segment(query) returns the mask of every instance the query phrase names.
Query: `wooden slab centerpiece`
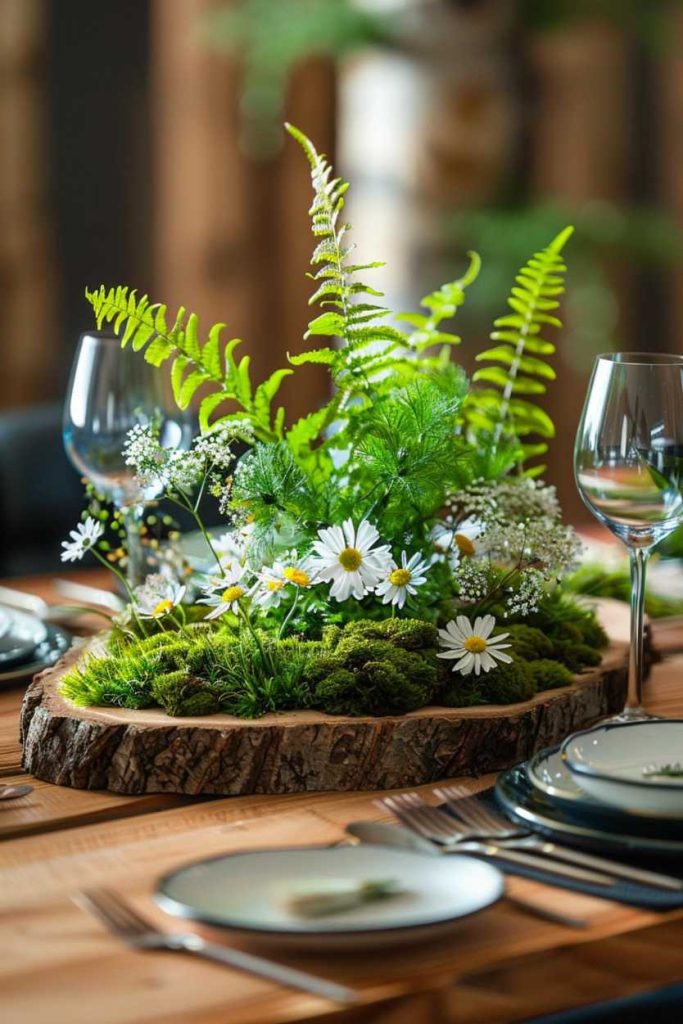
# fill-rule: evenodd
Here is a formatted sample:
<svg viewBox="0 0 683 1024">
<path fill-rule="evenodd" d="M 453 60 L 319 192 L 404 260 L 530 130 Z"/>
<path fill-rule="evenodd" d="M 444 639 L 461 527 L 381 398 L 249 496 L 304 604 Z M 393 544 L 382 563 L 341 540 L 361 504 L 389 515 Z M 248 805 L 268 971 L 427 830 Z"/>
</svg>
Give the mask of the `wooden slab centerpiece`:
<svg viewBox="0 0 683 1024">
<path fill-rule="evenodd" d="M 60 680 L 81 654 L 76 648 L 59 665 L 38 675 L 26 693 L 22 715 L 23 767 L 38 778 L 61 785 L 131 794 L 164 792 L 191 795 L 279 794 L 310 791 L 378 790 L 418 785 L 464 774 L 476 775 L 509 767 L 542 748 L 557 743 L 571 731 L 622 708 L 626 688 L 628 608 L 617 602 L 601 602 L 600 616 L 611 638 L 600 665 L 576 677 L 573 686 L 542 692 L 523 704 L 461 708 L 428 707 L 400 716 L 350 718 L 309 711 L 270 714 L 251 721 L 226 715 L 172 719 L 160 709 L 134 711 L 112 708 L 78 708 L 59 694 Z"/>
<path fill-rule="evenodd" d="M 622 705 L 627 680 L 626 608 L 603 630 L 569 590 L 557 586 L 576 564 L 582 544 L 564 523 L 555 490 L 538 479 L 554 425 L 536 399 L 556 375 L 550 363 L 566 267 L 562 253 L 574 230 L 569 225 L 521 267 L 484 351 L 474 357 L 479 368 L 469 381 L 451 355 L 462 339 L 448 328 L 479 273 L 481 258 L 473 252 L 457 277 L 421 299 L 421 311 L 393 315 L 379 300 L 383 293 L 363 278 L 383 263 L 354 261 L 343 210 L 347 186 L 299 129 L 287 126 L 309 161 L 313 191 L 312 305 L 319 306 L 303 337 L 317 339 L 260 383 L 250 378 L 250 357 L 235 355 L 241 339 L 224 340 L 221 322 L 202 335 L 197 317 L 182 306 L 176 313 L 126 285 L 85 290 L 99 328 L 108 327 L 152 366 L 169 368 L 174 397 L 181 410 L 196 399 L 200 430 L 187 451 L 164 446 L 156 413 L 129 430 L 120 459 L 141 499 L 148 490 L 182 508 L 199 526 L 207 551 L 193 579 L 178 558 L 141 581 L 135 564 L 93 506 L 63 546 L 62 558 L 73 563 L 89 552 L 118 574 L 129 598 L 106 657 L 80 662 L 78 650 L 33 681 L 23 708 L 24 767 L 41 779 L 81 788 L 105 788 L 122 793 L 234 794 L 394 788 L 504 768 Z M 328 369 L 327 401 L 298 419 L 278 403 L 282 381 L 307 363 Z M 216 498 L 229 533 L 212 541 L 200 515 L 201 496 Z"/>
</svg>

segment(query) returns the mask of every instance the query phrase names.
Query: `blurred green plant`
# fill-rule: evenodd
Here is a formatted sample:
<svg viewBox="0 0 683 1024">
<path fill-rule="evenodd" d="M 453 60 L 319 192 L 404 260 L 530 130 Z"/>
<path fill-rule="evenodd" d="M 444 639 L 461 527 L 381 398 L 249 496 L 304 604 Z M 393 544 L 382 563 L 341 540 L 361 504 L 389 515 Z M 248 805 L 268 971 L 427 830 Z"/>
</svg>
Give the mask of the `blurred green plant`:
<svg viewBox="0 0 683 1024">
<path fill-rule="evenodd" d="M 293 69 L 306 58 L 321 56 L 338 59 L 367 46 L 390 42 L 389 19 L 360 8 L 351 0 L 240 0 L 227 6 L 214 9 L 204 17 L 203 34 L 212 47 L 238 60 L 242 70 L 241 106 L 243 141 L 248 151 L 255 155 L 266 156 L 279 149 L 282 143 L 280 124 L 283 119 L 287 89 Z"/>
<path fill-rule="evenodd" d="M 480 274 L 480 286 L 472 295 L 464 316 L 467 329 L 475 333 L 493 314 L 492 296 L 500 294 L 528 252 L 538 249 L 548 237 L 554 237 L 570 219 L 577 229 L 572 244 L 572 282 L 565 305 L 565 329 L 570 340 L 564 349 L 564 362 L 582 372 L 590 369 L 595 353 L 619 346 L 618 301 L 615 283 L 609 271 L 635 264 L 646 268 L 672 265 L 683 256 L 683 232 L 662 212 L 653 208 L 625 208 L 602 200 L 584 204 L 578 211 L 557 202 L 523 206 L 494 207 L 456 212 L 449 221 L 447 236 L 455 244 L 487 252 L 489 257 Z"/>
</svg>

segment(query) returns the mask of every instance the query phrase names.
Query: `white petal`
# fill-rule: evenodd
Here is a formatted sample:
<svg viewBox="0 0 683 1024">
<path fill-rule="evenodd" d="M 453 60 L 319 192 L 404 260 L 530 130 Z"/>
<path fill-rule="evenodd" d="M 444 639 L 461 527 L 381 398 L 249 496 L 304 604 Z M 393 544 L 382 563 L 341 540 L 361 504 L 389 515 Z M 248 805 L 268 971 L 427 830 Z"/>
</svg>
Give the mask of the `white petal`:
<svg viewBox="0 0 683 1024">
<path fill-rule="evenodd" d="M 353 547 L 357 547 L 355 531 L 352 520 L 350 519 L 345 520 L 342 526 L 342 530 L 346 546 Z"/>
<path fill-rule="evenodd" d="M 502 662 L 506 663 L 510 663 L 514 660 L 510 656 L 497 649 L 490 649 L 490 654 L 497 659 Z"/>
<path fill-rule="evenodd" d="M 362 550 L 370 548 L 374 545 L 379 538 L 379 532 L 375 526 L 371 524 L 365 519 L 359 525 L 356 534 L 356 546 Z"/>
<path fill-rule="evenodd" d="M 475 657 L 471 652 L 467 652 L 467 654 L 453 667 L 453 671 L 458 671 L 463 675 L 470 675 L 475 665 Z"/>
<path fill-rule="evenodd" d="M 481 627 L 482 631 L 480 635 L 485 639 L 489 636 L 491 632 L 495 625 L 496 620 L 494 616 L 490 615 L 483 616 L 483 618 Z"/>
<path fill-rule="evenodd" d="M 481 654 L 475 652 L 474 657 L 474 666 L 475 674 L 478 676 L 481 670 Z"/>
<path fill-rule="evenodd" d="M 459 629 L 465 637 L 473 636 L 473 628 L 469 619 L 463 615 L 457 616 L 455 621 Z"/>
<path fill-rule="evenodd" d="M 479 656 L 481 660 L 481 664 L 484 672 L 489 672 L 491 669 L 496 667 L 496 663 L 493 657 L 486 651 L 481 653 Z"/>
</svg>

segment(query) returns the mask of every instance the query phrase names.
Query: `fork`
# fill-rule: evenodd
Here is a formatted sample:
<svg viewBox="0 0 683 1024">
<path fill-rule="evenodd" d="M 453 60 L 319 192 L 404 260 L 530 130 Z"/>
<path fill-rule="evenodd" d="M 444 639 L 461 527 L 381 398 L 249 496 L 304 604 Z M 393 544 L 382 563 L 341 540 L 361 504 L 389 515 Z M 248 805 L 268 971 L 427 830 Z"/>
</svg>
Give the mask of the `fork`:
<svg viewBox="0 0 683 1024">
<path fill-rule="evenodd" d="M 72 898 L 76 904 L 96 917 L 128 945 L 138 950 L 165 950 L 190 954 L 241 970 L 254 975 L 343 1004 L 358 1003 L 359 994 L 348 987 L 240 950 L 208 942 L 193 932 L 168 933 L 160 930 L 136 912 L 115 893 L 106 889 L 80 891 Z"/>
<path fill-rule="evenodd" d="M 614 876 L 657 888 L 672 891 L 683 892 L 683 881 L 671 876 L 625 865 L 613 860 L 567 848 L 545 840 L 525 829 L 521 828 L 488 807 L 480 799 L 470 794 L 464 786 L 451 785 L 433 789 L 434 794 L 443 801 L 456 822 L 465 828 L 467 837 L 495 840 L 507 840 L 513 842 L 515 849 L 528 849 L 570 863 L 608 873 Z"/>
<path fill-rule="evenodd" d="M 376 805 L 390 812 L 407 826 L 425 838 L 447 848 L 452 853 L 471 853 L 499 860 L 505 863 L 521 866 L 571 879 L 609 887 L 615 884 L 615 879 L 607 874 L 556 861 L 550 861 L 536 853 L 509 848 L 506 841 L 496 842 L 485 839 L 471 839 L 456 826 L 450 814 L 425 802 L 417 793 L 405 793 L 376 799 Z"/>
</svg>

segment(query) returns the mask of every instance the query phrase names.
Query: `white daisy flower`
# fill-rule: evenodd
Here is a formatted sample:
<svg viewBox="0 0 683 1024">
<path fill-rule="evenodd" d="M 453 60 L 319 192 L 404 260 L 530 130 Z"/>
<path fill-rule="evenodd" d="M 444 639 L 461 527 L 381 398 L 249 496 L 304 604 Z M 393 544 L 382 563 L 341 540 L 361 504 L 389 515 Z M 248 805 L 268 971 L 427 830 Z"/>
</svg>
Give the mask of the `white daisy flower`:
<svg viewBox="0 0 683 1024">
<path fill-rule="evenodd" d="M 70 531 L 71 540 L 62 542 L 63 549 L 61 556 L 61 561 L 79 561 L 87 551 L 93 547 L 104 532 L 102 524 L 89 515 L 84 522 L 78 524 L 75 530 Z"/>
<path fill-rule="evenodd" d="M 445 520 L 438 520 L 430 532 L 429 537 L 435 549 L 437 559 L 442 560 L 439 556 L 447 556 L 448 561 L 452 568 L 456 567 L 462 557 L 473 557 L 480 549 L 480 545 L 474 543 L 480 539 L 482 531 L 481 524 L 471 517 L 457 524 L 450 517 Z"/>
<path fill-rule="evenodd" d="M 202 589 L 205 596 L 199 599 L 198 603 L 208 605 L 214 609 L 205 617 L 212 620 L 230 611 L 234 614 L 238 613 L 241 600 L 249 594 L 244 582 L 244 567 L 232 564 L 224 577 L 211 577 L 207 583 Z"/>
<path fill-rule="evenodd" d="M 444 630 L 439 628 L 440 645 L 447 649 L 438 653 L 437 657 L 447 659 L 458 659 L 453 667 L 453 671 L 458 671 L 464 676 L 474 673 L 478 676 L 481 671 L 488 672 L 496 667 L 496 659 L 507 664 L 514 660 L 502 650 L 512 645 L 500 642 L 508 637 L 509 633 L 498 634 L 491 638 L 491 633 L 495 625 L 495 617 L 491 615 L 476 618 L 473 625 L 466 616 L 460 615 L 454 620 L 449 621 Z"/>
<path fill-rule="evenodd" d="M 426 582 L 425 573 L 429 570 L 426 562 L 422 560 L 420 553 L 416 553 L 408 560 L 405 550 L 401 556 L 401 566 L 394 563 L 390 567 L 387 575 L 376 588 L 376 594 L 382 596 L 382 603 L 395 605 L 402 609 L 409 594 L 414 594 L 417 588 Z"/>
<path fill-rule="evenodd" d="M 255 604 L 264 609 L 278 607 L 286 595 L 287 583 L 278 571 L 276 565 L 268 569 L 264 569 L 258 576 L 258 583 L 254 589 L 253 596 Z"/>
<path fill-rule="evenodd" d="M 258 575 L 259 582 L 254 590 L 254 601 L 261 607 L 277 607 L 285 596 L 287 588 L 307 589 L 316 582 L 316 576 L 309 559 L 298 559 L 297 553 L 293 550 L 284 561 L 277 561 L 270 567 L 264 568 Z"/>
<path fill-rule="evenodd" d="M 146 577 L 145 582 L 134 590 L 136 609 L 143 618 L 160 618 L 170 613 L 181 603 L 187 589 L 176 581 L 160 574 L 152 574 Z"/>
<path fill-rule="evenodd" d="M 390 562 L 390 549 L 388 545 L 374 546 L 379 538 L 379 531 L 364 519 L 356 529 L 351 519 L 347 519 L 342 525 L 319 530 L 318 537 L 313 546 L 317 556 L 310 561 L 321 582 L 331 582 L 330 596 L 341 602 L 352 596 L 359 599 L 372 590 L 381 580 Z"/>
</svg>

